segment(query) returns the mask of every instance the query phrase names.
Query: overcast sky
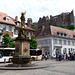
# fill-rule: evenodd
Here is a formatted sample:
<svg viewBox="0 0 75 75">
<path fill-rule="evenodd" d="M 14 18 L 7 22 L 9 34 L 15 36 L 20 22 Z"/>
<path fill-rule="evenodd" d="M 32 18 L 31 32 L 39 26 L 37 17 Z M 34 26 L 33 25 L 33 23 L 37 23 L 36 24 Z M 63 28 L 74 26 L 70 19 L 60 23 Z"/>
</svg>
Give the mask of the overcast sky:
<svg viewBox="0 0 75 75">
<path fill-rule="evenodd" d="M 0 12 L 6 13 L 8 15 L 14 18 L 16 16 L 18 16 L 20 19 L 21 13 L 22 12 L 26 11 L 26 18 L 32 18 L 33 20 L 33 22 L 37 22 L 39 19 L 39 17 L 48 16 L 53 15 L 54 16 L 62 13 L 63 12 L 71 12 L 71 10 L 75 10 L 75 0 L 0 0 Z"/>
</svg>

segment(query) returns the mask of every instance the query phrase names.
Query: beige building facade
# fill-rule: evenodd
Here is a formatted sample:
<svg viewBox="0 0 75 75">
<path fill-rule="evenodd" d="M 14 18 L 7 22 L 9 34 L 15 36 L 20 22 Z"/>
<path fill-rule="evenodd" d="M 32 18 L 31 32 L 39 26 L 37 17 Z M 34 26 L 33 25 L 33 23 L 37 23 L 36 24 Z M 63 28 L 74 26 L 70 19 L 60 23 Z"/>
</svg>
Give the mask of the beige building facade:
<svg viewBox="0 0 75 75">
<path fill-rule="evenodd" d="M 49 26 L 49 27 L 44 28 L 44 30 L 40 29 L 43 31 L 41 32 L 40 33 L 37 37 L 36 35 L 36 39 L 38 43 L 38 48 L 43 49 L 43 54 L 47 54 L 51 56 L 56 57 L 56 52 L 58 52 L 62 54 L 67 53 L 67 54 L 71 53 L 75 53 L 75 32 L 70 30 L 57 27 L 53 26 Z"/>
</svg>

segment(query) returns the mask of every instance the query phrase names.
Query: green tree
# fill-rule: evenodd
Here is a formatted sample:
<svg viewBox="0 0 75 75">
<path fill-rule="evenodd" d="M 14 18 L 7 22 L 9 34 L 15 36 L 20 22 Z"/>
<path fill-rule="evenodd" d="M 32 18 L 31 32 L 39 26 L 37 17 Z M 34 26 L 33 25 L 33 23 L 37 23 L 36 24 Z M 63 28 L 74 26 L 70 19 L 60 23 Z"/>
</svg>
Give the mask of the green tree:
<svg viewBox="0 0 75 75">
<path fill-rule="evenodd" d="M 4 47 L 13 48 L 15 47 L 15 44 L 14 39 L 9 36 L 9 33 L 7 33 L 4 35 L 3 36 Z"/>
<path fill-rule="evenodd" d="M 32 49 L 36 49 L 37 47 L 37 42 L 38 41 L 34 40 L 34 36 L 32 34 L 31 38 L 30 47 Z"/>
<path fill-rule="evenodd" d="M 55 24 L 53 24 L 53 26 L 58 26 Z"/>
<path fill-rule="evenodd" d="M 67 29 L 65 25 L 62 25 L 59 27 Z"/>
<path fill-rule="evenodd" d="M 38 27 L 39 26 L 35 25 L 34 24 L 33 29 L 38 29 Z"/>
<path fill-rule="evenodd" d="M 75 29 L 74 25 L 71 25 L 69 29 L 72 30 L 74 30 Z"/>
</svg>

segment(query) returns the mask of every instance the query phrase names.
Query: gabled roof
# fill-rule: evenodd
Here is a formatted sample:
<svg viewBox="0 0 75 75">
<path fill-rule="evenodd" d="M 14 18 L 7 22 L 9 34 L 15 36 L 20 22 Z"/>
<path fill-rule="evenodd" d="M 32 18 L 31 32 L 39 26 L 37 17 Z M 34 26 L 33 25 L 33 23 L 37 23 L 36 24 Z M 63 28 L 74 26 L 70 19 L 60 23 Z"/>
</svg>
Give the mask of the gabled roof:
<svg viewBox="0 0 75 75">
<path fill-rule="evenodd" d="M 41 28 L 37 30 L 36 29 L 35 36 L 37 38 L 47 37 L 50 36 L 50 26 L 46 27 L 43 29 Z"/>
<path fill-rule="evenodd" d="M 34 31 L 35 31 L 35 30 L 28 26 L 24 28 L 27 30 Z M 20 29 L 22 27 L 20 26 L 15 25 L 17 26 L 15 27 Z"/>
<path fill-rule="evenodd" d="M 16 28 L 21 28 L 21 23 L 19 21 L 15 21 L 15 19 L 11 17 L 4 13 L 0 12 L 0 22 L 4 23 L 11 24 L 16 26 Z M 35 31 L 35 30 L 28 26 L 26 27 L 25 28 L 25 29 L 33 31 Z M 7 17 L 11 18 L 10 19 L 10 21 L 9 22 L 4 19 Z M 20 24 L 20 26 L 17 26 L 15 22 L 19 22 Z"/>
<path fill-rule="evenodd" d="M 65 33 L 67 34 L 67 38 L 74 38 L 73 35 L 75 35 L 75 31 L 73 31 L 66 29 L 58 27 L 52 26 L 50 26 L 51 30 L 51 35 L 56 36 L 60 36 L 56 33 L 58 32 Z"/>
<path fill-rule="evenodd" d="M 41 28 L 37 30 L 36 29 L 35 35 L 36 39 L 39 38 L 48 37 L 52 35 L 52 36 L 56 36 L 66 38 L 68 38 L 75 39 L 75 31 L 73 31 L 66 29 L 58 27 L 52 26 L 47 26 L 49 27 L 45 27 L 42 31 L 42 28 Z M 61 34 L 62 32 L 62 34 L 66 34 L 68 36 L 62 36 L 60 35 L 60 36 L 56 33 L 59 32 Z M 73 36 L 74 36 L 74 37 L 73 38 Z"/>
<path fill-rule="evenodd" d="M 1 12 L 0 13 L 0 22 L 6 23 L 10 24 L 15 25 L 15 24 L 12 18 L 6 14 Z M 10 21 L 9 22 L 4 19 L 7 17 L 11 18 L 10 19 Z"/>
</svg>

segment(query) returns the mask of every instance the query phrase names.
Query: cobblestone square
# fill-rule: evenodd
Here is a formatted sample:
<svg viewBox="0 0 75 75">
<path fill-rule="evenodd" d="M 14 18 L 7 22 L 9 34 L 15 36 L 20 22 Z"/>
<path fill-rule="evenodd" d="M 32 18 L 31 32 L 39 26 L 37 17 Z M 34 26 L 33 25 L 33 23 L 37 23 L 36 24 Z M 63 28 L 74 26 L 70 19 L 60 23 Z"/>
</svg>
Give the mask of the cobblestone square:
<svg viewBox="0 0 75 75">
<path fill-rule="evenodd" d="M 63 61 L 49 60 L 45 60 L 47 61 L 44 60 L 42 61 L 33 61 L 32 63 L 38 64 L 41 65 L 49 65 L 49 67 L 40 69 L 36 69 L 24 70 L 0 70 L 0 75 L 75 75 L 75 61 Z M 6 64 L 3 63 L 0 63 L 0 65 L 3 65 L 4 64 L 4 65 L 8 64 L 7 62 Z"/>
</svg>

